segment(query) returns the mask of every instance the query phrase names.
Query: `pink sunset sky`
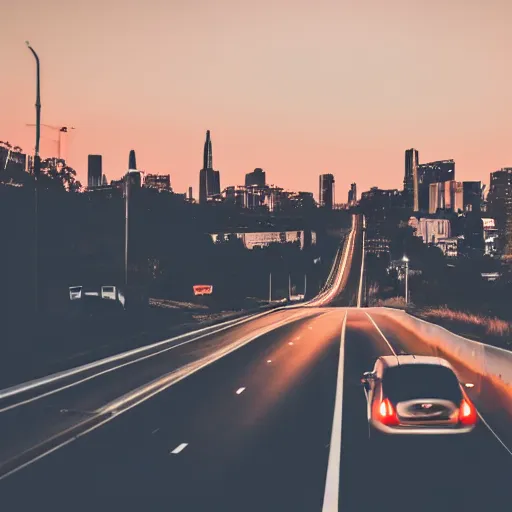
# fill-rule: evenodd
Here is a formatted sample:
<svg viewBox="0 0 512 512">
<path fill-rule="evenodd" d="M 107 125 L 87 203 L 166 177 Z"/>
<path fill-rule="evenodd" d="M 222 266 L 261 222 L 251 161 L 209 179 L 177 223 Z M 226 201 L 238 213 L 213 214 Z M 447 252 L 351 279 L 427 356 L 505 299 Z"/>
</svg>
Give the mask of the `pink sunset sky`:
<svg viewBox="0 0 512 512">
<path fill-rule="evenodd" d="M 127 170 L 129 149 L 136 149 L 138 167 L 147 172 L 170 174 L 173 189 L 183 192 L 192 185 L 196 198 L 205 132 L 211 129 L 214 167 L 221 171 L 221 186 L 243 183 L 245 173 L 262 166 L 269 182 L 293 190 L 318 191 L 318 174 L 335 174 L 337 202 L 344 202 L 351 181 L 357 182 L 359 192 L 375 185 L 386 188 L 402 188 L 405 148 L 418 148 L 421 162 L 449 158 L 456 160 L 456 179 L 488 181 L 490 172 L 512 164 L 512 38 L 510 34 L 511 0 L 312 0 L 211 0 L 16 0 L 3 4 L 0 43 L 2 51 L 0 138 L 33 152 L 35 130 L 24 125 L 35 122 L 35 63 L 24 41 L 29 40 L 42 59 L 42 123 L 77 127 L 66 143 L 63 155 L 86 184 L 87 154 L 101 154 L 108 179 L 117 179 Z M 56 155 L 56 132 L 43 130 L 42 156 Z"/>
</svg>

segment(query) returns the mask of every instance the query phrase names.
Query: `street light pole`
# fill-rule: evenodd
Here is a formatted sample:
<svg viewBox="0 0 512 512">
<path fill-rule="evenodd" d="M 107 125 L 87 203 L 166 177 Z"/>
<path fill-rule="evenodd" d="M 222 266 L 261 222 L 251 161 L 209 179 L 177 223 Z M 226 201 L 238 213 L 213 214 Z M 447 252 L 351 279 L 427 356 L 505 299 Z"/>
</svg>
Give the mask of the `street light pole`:
<svg viewBox="0 0 512 512">
<path fill-rule="evenodd" d="M 27 46 L 33 55 L 36 61 L 36 101 L 35 105 L 36 109 L 36 135 L 34 161 L 34 213 L 35 217 L 34 222 L 34 283 L 35 290 L 34 301 L 34 309 L 36 316 L 39 312 L 39 222 L 38 205 L 40 165 L 40 158 L 39 154 L 40 140 L 41 103 L 40 98 L 40 63 L 38 55 L 30 45 L 29 41 L 26 41 Z"/>
<path fill-rule="evenodd" d="M 129 242 L 130 220 L 130 189 L 131 187 L 129 170 L 125 176 L 125 235 L 124 258 L 124 286 L 125 306 L 125 310 L 127 307 L 127 303 L 129 299 L 129 295 L 128 289 L 129 281 L 128 277 L 129 271 Z"/>
<path fill-rule="evenodd" d="M 272 273 L 270 273 L 269 276 L 269 303 L 273 302 L 272 301 Z"/>
<path fill-rule="evenodd" d="M 39 177 L 40 167 L 39 146 L 40 148 L 40 121 L 41 113 L 40 90 L 40 63 L 38 55 L 30 45 L 29 41 L 26 41 L 27 46 L 32 53 L 36 61 L 36 101 L 35 105 L 36 109 L 36 142 L 35 146 L 34 167 L 34 175 L 36 178 Z"/>
<path fill-rule="evenodd" d="M 305 274 L 304 277 L 304 300 L 306 299 L 307 283 L 307 274 Z"/>
<path fill-rule="evenodd" d="M 409 260 L 406 255 L 405 257 L 404 255 L 403 260 L 405 263 L 405 301 L 407 306 L 409 302 L 409 292 L 408 283 L 409 265 Z"/>
</svg>

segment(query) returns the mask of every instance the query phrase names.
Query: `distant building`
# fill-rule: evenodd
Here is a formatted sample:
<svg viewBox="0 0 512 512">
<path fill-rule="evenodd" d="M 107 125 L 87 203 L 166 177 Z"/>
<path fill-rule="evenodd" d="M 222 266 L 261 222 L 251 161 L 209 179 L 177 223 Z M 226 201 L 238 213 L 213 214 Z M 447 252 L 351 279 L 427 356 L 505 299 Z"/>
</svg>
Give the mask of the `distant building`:
<svg viewBox="0 0 512 512">
<path fill-rule="evenodd" d="M 498 251 L 505 255 L 512 255 L 512 168 L 503 168 L 490 174 L 490 187 L 487 199 L 487 212 L 489 216 L 495 219 L 499 238 L 498 243 Z"/>
<path fill-rule="evenodd" d="M 142 179 L 141 172 L 137 170 L 129 170 L 127 174 L 125 179 L 128 179 L 128 182 L 132 188 L 139 189 L 141 188 L 142 184 Z"/>
<path fill-rule="evenodd" d="M 316 206 L 315 200 L 312 192 L 300 192 L 295 193 L 291 193 L 288 197 L 288 204 L 290 208 L 295 209 L 308 209 L 315 208 Z"/>
<path fill-rule="evenodd" d="M 172 191 L 171 187 L 170 176 L 169 174 L 165 175 L 149 174 L 145 176 L 144 182 L 144 186 L 148 188 L 158 189 L 160 191 L 167 191 L 171 192 Z"/>
<path fill-rule="evenodd" d="M 226 233 L 221 233 L 209 234 L 215 244 L 226 242 L 235 237 L 242 240 L 244 247 L 250 250 L 267 247 L 272 244 L 279 243 L 296 243 L 302 250 L 306 245 L 316 245 L 316 233 L 312 230 L 309 237 L 302 229 L 298 231 L 284 231 L 262 232 L 248 232 Z"/>
<path fill-rule="evenodd" d="M 409 220 L 409 224 L 415 231 L 415 235 L 422 238 L 425 244 L 432 244 L 436 245 L 440 239 L 449 238 L 451 237 L 451 225 L 449 219 L 441 219 L 421 218 L 411 217 Z"/>
<path fill-rule="evenodd" d="M 129 156 L 129 170 L 136 170 L 137 168 L 135 151 L 133 150 L 131 150 Z"/>
<path fill-rule="evenodd" d="M 462 182 L 452 181 L 433 183 L 429 184 L 429 214 L 435 214 L 438 210 L 442 210 L 456 212 L 463 210 L 463 186 Z"/>
<path fill-rule="evenodd" d="M 430 185 L 434 183 L 441 183 L 455 180 L 455 164 L 454 160 L 441 160 L 443 161 L 438 161 L 421 164 L 418 167 L 418 211 L 427 211 L 430 207 Z"/>
<path fill-rule="evenodd" d="M 17 146 L 12 147 L 7 143 L 1 143 L 0 148 L 0 173 L 4 171 L 15 172 L 28 172 L 29 170 L 27 165 L 28 161 L 27 155 L 23 153 L 21 148 Z"/>
<path fill-rule="evenodd" d="M 484 253 L 487 255 L 492 256 L 496 255 L 498 247 L 497 244 L 498 234 L 498 230 L 496 227 L 495 219 L 491 218 L 482 218 L 483 229 L 484 247 Z"/>
<path fill-rule="evenodd" d="M 98 187 L 102 185 L 102 155 L 88 155 L 88 188 Z"/>
<path fill-rule="evenodd" d="M 334 202 L 334 184 L 335 182 L 333 174 L 322 174 L 319 178 L 319 206 L 328 209 L 332 209 Z"/>
<path fill-rule="evenodd" d="M 111 180 L 110 185 L 111 187 L 119 189 L 123 189 L 124 187 L 125 180 L 126 179 L 122 178 L 118 180 Z"/>
<path fill-rule="evenodd" d="M 480 181 L 464 181 L 463 184 L 463 210 L 466 212 L 480 212 L 482 208 L 482 197 L 483 193 L 482 184 Z"/>
<path fill-rule="evenodd" d="M 252 172 L 246 174 L 245 179 L 245 186 L 247 187 L 251 186 L 260 187 L 266 187 L 266 174 L 261 168 L 257 168 Z"/>
<path fill-rule="evenodd" d="M 405 164 L 404 187 L 404 193 L 405 205 L 410 208 L 413 208 L 414 211 L 418 211 L 419 206 L 418 199 L 418 161 L 419 157 L 418 150 L 412 148 L 405 151 Z"/>
<path fill-rule="evenodd" d="M 212 145 L 210 137 L 210 132 L 209 129 L 206 133 L 206 137 L 203 156 L 203 167 L 200 171 L 199 196 L 199 202 L 203 204 L 214 198 L 216 196 L 220 196 L 221 192 L 220 183 L 220 172 L 213 169 Z"/>
<path fill-rule="evenodd" d="M 448 237 L 446 238 L 439 238 L 436 244 L 436 246 L 440 248 L 445 256 L 449 258 L 457 258 L 459 254 L 459 245 L 460 237 Z"/>
<path fill-rule="evenodd" d="M 191 187 L 189 187 L 188 192 L 188 201 L 191 202 L 193 201 L 193 188 Z"/>
<path fill-rule="evenodd" d="M 382 255 L 390 253 L 390 248 L 391 240 L 387 238 L 383 237 L 379 237 L 375 238 L 371 237 L 366 239 L 365 244 L 365 252 L 368 254 Z"/>
<path fill-rule="evenodd" d="M 348 193 L 348 204 L 350 205 L 354 205 L 357 201 L 357 188 L 356 183 L 352 183 L 350 189 Z"/>
<path fill-rule="evenodd" d="M 368 191 L 366 191 L 361 194 L 361 203 L 375 205 L 375 209 L 381 209 L 390 207 L 395 206 L 396 201 L 399 196 L 399 192 L 398 189 L 380 189 L 377 187 L 373 187 Z"/>
</svg>

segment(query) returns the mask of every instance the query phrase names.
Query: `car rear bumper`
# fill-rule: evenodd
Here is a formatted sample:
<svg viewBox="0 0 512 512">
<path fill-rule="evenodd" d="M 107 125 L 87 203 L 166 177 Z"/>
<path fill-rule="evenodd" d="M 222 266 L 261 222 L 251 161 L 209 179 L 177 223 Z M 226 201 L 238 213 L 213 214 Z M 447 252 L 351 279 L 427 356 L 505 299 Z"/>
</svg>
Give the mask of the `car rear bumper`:
<svg viewBox="0 0 512 512">
<path fill-rule="evenodd" d="M 415 426 L 386 426 L 379 422 L 371 420 L 370 425 L 372 428 L 383 434 L 394 435 L 456 435 L 469 434 L 474 430 L 475 426 L 462 427 L 460 426 Z"/>
</svg>

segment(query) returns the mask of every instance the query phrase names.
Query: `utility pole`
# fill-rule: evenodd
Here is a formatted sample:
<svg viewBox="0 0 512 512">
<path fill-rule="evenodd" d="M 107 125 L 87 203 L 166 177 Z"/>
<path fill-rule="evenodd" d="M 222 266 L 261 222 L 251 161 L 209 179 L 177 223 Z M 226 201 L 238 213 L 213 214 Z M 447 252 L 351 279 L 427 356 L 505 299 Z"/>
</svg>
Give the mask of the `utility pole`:
<svg viewBox="0 0 512 512">
<path fill-rule="evenodd" d="M 270 273 L 269 276 L 269 303 L 273 302 L 272 301 L 272 273 Z"/>
<path fill-rule="evenodd" d="M 304 277 L 304 300 L 306 300 L 307 283 L 307 274 L 305 274 Z"/>
<path fill-rule="evenodd" d="M 39 210 L 38 206 L 39 198 L 39 191 L 40 159 L 39 151 L 40 141 L 40 124 L 41 112 L 40 89 L 40 63 L 38 55 L 30 45 L 29 41 L 26 41 L 27 46 L 32 53 L 36 61 L 36 101 L 35 105 L 36 111 L 36 135 L 34 161 L 34 217 L 34 282 L 34 310 L 36 317 L 39 312 Z"/>
<path fill-rule="evenodd" d="M 291 301 L 292 294 L 291 279 L 291 274 L 289 274 L 288 286 L 288 290 L 289 300 Z"/>
</svg>

